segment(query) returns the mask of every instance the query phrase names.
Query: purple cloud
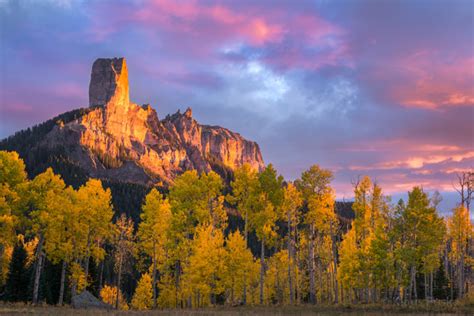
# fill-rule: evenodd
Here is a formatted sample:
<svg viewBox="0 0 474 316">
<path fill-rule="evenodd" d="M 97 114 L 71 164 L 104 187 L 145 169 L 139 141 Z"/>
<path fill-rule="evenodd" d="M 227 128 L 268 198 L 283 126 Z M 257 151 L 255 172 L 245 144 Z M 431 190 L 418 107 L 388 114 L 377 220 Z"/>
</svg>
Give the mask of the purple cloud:
<svg viewBox="0 0 474 316">
<path fill-rule="evenodd" d="M 474 103 L 473 37 L 474 19 L 471 1 L 418 0 L 414 1 L 258 1 L 139 1 L 129 0 L 88 2 L 68 0 L 32 1 L 0 1 L 1 40 L 0 59 L 0 133 L 1 138 L 67 110 L 86 105 L 90 66 L 97 57 L 125 56 L 128 61 L 132 101 L 139 103 L 151 103 L 161 116 L 191 106 L 197 119 L 204 123 L 222 125 L 260 143 L 266 163 L 271 162 L 289 179 L 294 179 L 313 162 L 336 171 L 335 185 L 339 197 L 351 195 L 351 179 L 361 174 L 368 174 L 377 179 L 387 192 L 397 195 L 416 183 L 430 189 L 451 191 L 454 173 L 473 167 Z"/>
</svg>

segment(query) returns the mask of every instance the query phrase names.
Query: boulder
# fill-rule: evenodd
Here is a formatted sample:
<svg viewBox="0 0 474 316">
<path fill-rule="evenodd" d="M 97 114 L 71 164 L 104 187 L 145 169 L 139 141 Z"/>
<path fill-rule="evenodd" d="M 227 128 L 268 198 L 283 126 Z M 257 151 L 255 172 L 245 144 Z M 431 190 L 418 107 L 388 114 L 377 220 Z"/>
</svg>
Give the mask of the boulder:
<svg viewBox="0 0 474 316">
<path fill-rule="evenodd" d="M 113 307 L 101 301 L 86 290 L 85 290 L 79 294 L 72 297 L 71 302 L 72 307 L 78 309 L 76 308 L 86 309 L 90 308 L 97 309 L 110 309 Z"/>
</svg>

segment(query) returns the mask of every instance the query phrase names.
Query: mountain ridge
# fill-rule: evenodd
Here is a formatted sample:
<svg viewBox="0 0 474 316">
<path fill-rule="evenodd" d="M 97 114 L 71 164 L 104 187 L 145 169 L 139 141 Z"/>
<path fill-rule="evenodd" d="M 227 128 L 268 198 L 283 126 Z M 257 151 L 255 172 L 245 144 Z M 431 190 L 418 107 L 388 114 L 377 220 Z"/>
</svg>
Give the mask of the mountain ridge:
<svg viewBox="0 0 474 316">
<path fill-rule="evenodd" d="M 17 149 L 14 143 L 21 135 L 26 136 L 29 130 L 18 132 L 0 142 L 0 148 L 18 151 L 24 156 L 39 150 L 50 151 L 60 150 L 63 156 L 82 169 L 90 177 L 151 185 L 159 185 L 168 186 L 176 176 L 187 170 L 196 170 L 200 172 L 216 171 L 225 178 L 227 174 L 245 163 L 250 164 L 252 168 L 259 171 L 263 169 L 264 163 L 258 144 L 244 138 L 239 134 L 223 127 L 200 124 L 192 117 L 192 109 L 188 108 L 183 114 L 179 111 L 160 120 L 156 112 L 149 104 L 138 105 L 129 101 L 128 71 L 125 58 L 108 59 L 100 58 L 93 63 L 89 88 L 89 107 L 64 113 L 56 117 L 54 123 L 49 120 L 40 126 L 42 133 L 29 138 L 28 152 Z"/>
</svg>

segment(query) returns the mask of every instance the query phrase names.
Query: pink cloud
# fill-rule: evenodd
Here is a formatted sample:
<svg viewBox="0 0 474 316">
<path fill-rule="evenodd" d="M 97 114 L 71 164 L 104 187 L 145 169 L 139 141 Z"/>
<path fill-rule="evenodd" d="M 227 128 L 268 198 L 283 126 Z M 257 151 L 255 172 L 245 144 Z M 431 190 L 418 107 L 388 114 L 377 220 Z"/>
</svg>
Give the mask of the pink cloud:
<svg viewBox="0 0 474 316">
<path fill-rule="evenodd" d="M 397 65 L 397 70 L 405 80 L 395 85 L 391 89 L 390 94 L 403 105 L 409 107 L 432 109 L 441 109 L 445 107 L 464 106 L 474 107 L 474 57 L 464 58 L 444 58 L 435 51 L 421 51 L 395 62 Z"/>
<path fill-rule="evenodd" d="M 191 56 L 209 62 L 218 60 L 220 53 L 226 46 L 238 43 L 259 49 L 270 48 L 270 52 L 265 52 L 262 58 L 267 62 L 284 68 L 295 67 L 314 69 L 327 65 L 334 65 L 339 63 L 348 64 L 348 50 L 344 38 L 345 32 L 339 27 L 323 19 L 314 12 L 310 13 L 301 11 L 289 12 L 285 6 L 263 6 L 259 4 L 223 3 L 208 3 L 196 1 L 153 0 L 140 5 L 102 4 L 96 5 L 92 17 L 90 35 L 93 41 L 103 40 L 122 30 L 133 28 L 145 32 L 148 36 L 151 44 L 169 57 L 179 58 Z M 109 18 L 104 21 L 103 16 L 106 14 Z M 278 46 L 276 51 L 273 46 Z"/>
<path fill-rule="evenodd" d="M 63 82 L 63 83 L 56 84 L 55 86 L 51 87 L 51 94 L 54 95 L 61 97 L 70 98 L 76 98 L 80 100 L 85 98 L 87 95 L 87 87 L 74 83 Z"/>
<path fill-rule="evenodd" d="M 207 5 L 194 1 L 188 1 L 184 2 L 165 0 L 156 0 L 149 3 L 132 14 L 131 19 L 136 23 L 141 24 L 147 27 L 158 27 L 166 29 L 172 32 L 181 33 L 185 36 L 195 36 L 208 39 L 212 41 L 204 44 L 209 45 L 213 41 L 232 40 L 240 39 L 255 45 L 262 45 L 268 42 L 277 41 L 282 37 L 283 29 L 280 24 L 268 20 L 264 15 L 254 14 L 243 14 L 222 5 Z"/>
<path fill-rule="evenodd" d="M 396 138 L 387 140 L 369 141 L 365 143 L 354 144 L 346 149 L 340 148 L 341 152 L 349 152 L 353 159 L 361 154 L 361 159 L 357 162 L 336 172 L 336 178 L 341 177 L 354 179 L 362 175 L 368 175 L 379 183 L 387 194 L 398 193 L 411 190 L 414 185 L 421 186 L 428 190 L 453 191 L 453 183 L 456 173 L 472 170 L 474 163 L 474 147 L 470 146 L 466 147 L 447 143 L 419 143 L 419 140 L 413 139 Z M 342 190 L 340 196 L 352 196 L 352 186 L 340 182 L 337 187 Z"/>
<path fill-rule="evenodd" d="M 31 105 L 23 103 L 14 102 L 10 103 L 9 102 L 5 104 L 4 104 L 0 107 L 0 111 L 8 114 L 9 113 L 18 113 L 18 114 L 31 112 L 34 109 Z"/>
</svg>

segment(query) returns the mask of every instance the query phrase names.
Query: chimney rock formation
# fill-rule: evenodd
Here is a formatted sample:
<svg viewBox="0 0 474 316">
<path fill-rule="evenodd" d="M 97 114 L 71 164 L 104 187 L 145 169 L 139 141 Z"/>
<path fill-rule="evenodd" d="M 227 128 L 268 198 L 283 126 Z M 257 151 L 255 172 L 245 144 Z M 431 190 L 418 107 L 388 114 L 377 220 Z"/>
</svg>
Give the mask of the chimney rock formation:
<svg viewBox="0 0 474 316">
<path fill-rule="evenodd" d="M 67 148 L 67 158 L 81 168 L 91 177 L 130 182 L 150 184 L 162 183 L 166 185 L 173 182 L 175 177 L 187 170 L 194 169 L 200 172 L 215 171 L 224 175 L 227 169 L 232 170 L 246 163 L 256 170 L 262 170 L 264 165 L 260 150 L 256 143 L 245 139 L 240 135 L 221 127 L 201 125 L 193 118 L 191 107 L 182 114 L 178 112 L 160 121 L 155 110 L 149 105 L 141 106 L 130 102 L 127 65 L 124 58 L 102 59 L 97 59 L 93 64 L 89 89 L 89 107 L 80 118 L 61 123 L 51 130 L 39 145 L 53 149 L 58 148 Z"/>
<path fill-rule="evenodd" d="M 123 105 L 127 107 L 129 103 L 129 95 L 128 72 L 125 58 L 118 58 L 108 59 L 100 58 L 93 63 L 91 75 L 91 79 L 89 89 L 89 106 L 106 105 L 110 102 Z"/>
</svg>

